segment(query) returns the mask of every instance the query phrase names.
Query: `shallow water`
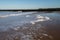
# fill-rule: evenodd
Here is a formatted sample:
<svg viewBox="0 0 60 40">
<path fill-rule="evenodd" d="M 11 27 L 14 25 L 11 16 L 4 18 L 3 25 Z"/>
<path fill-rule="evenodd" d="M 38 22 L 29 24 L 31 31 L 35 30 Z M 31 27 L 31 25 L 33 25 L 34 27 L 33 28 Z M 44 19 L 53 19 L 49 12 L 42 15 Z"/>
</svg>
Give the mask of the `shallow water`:
<svg viewBox="0 0 60 40">
<path fill-rule="evenodd" d="M 13 28 L 17 26 L 22 26 L 24 24 L 28 23 L 32 23 L 35 22 L 33 23 L 41 21 L 47 20 L 49 19 L 45 18 L 39 14 L 33 14 L 36 12 L 1 12 L 0 15 L 0 29 L 3 30 L 7 30 L 7 29 L 12 27 Z M 39 16 L 40 18 L 41 19 L 38 18 Z M 11 14 L 10 15 L 10 13 L 11 13 Z M 47 16 L 46 15 L 46 17 L 47 17 Z"/>
<path fill-rule="evenodd" d="M 0 40 L 59 40 L 60 38 L 59 39 L 60 35 L 60 30 L 59 32 L 60 28 L 60 20 L 59 16 L 60 18 L 60 13 L 56 12 L 49 13 L 41 12 L 0 12 Z M 7 37 L 4 37 L 5 36 Z"/>
</svg>

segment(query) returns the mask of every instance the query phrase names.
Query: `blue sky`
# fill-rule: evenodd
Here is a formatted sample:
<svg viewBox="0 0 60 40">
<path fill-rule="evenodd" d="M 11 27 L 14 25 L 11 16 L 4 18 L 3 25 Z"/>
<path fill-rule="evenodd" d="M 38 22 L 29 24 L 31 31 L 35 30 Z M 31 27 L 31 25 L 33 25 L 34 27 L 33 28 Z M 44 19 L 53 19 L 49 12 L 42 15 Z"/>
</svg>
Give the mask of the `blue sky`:
<svg viewBox="0 0 60 40">
<path fill-rule="evenodd" d="M 0 0 L 0 9 L 34 9 L 37 8 L 35 9 L 40 8 L 60 8 L 60 0 Z"/>
</svg>

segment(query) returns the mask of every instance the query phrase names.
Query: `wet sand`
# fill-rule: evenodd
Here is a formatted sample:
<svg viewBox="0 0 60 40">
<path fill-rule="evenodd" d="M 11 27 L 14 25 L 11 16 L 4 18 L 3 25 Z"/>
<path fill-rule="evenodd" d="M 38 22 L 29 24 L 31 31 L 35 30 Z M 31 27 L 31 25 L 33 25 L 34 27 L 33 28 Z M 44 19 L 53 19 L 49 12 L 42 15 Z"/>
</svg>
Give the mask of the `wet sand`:
<svg viewBox="0 0 60 40">
<path fill-rule="evenodd" d="M 26 25 L 25 23 L 24 27 L 18 28 L 18 30 L 14 29 L 15 30 L 11 29 L 8 31 L 0 32 L 0 40 L 53 40 L 53 35 L 51 35 L 47 30 L 46 32 L 47 28 L 43 27 L 41 27 L 40 23 L 36 23 L 38 24 L 30 25 L 32 24 L 28 24 Z"/>
<path fill-rule="evenodd" d="M 0 40 L 60 40 L 60 17 L 59 19 L 60 15 L 59 13 L 55 13 L 51 14 L 47 13 L 45 14 L 41 14 L 39 15 L 46 16 L 50 17 L 50 20 L 46 21 L 35 22 L 35 24 L 29 23 L 27 23 L 21 26 L 16 26 L 16 28 L 10 28 L 6 31 L 0 31 Z"/>
</svg>

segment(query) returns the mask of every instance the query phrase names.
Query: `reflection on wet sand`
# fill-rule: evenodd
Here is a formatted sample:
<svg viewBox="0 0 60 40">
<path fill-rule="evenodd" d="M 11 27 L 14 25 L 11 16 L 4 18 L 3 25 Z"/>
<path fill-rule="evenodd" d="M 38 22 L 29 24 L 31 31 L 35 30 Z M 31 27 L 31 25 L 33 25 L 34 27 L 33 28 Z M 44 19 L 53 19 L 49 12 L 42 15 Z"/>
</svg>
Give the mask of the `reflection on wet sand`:
<svg viewBox="0 0 60 40">
<path fill-rule="evenodd" d="M 25 23 L 24 27 L 19 27 L 21 28 L 17 27 L 19 28 L 18 31 L 15 27 L 15 29 L 10 29 L 9 31 L 1 32 L 0 31 L 1 36 L 0 34 L 0 40 L 52 40 L 53 38 L 53 36 L 46 33 L 48 32 L 46 30 L 43 26 L 42 28 L 40 24 L 31 25 L 33 24 L 28 24 L 26 25 Z M 1 39 L 1 37 L 2 37 L 2 38 Z"/>
</svg>

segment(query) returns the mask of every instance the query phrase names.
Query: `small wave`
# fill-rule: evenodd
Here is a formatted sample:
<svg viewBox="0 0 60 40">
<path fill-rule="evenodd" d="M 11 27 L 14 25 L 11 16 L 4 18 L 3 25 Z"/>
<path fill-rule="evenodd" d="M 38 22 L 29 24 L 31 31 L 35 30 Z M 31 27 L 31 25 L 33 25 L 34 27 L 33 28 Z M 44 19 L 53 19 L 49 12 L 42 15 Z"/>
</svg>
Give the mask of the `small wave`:
<svg viewBox="0 0 60 40">
<path fill-rule="evenodd" d="M 10 17 L 11 16 L 15 16 L 26 15 L 34 13 L 35 12 L 24 12 L 24 13 L 12 14 L 4 15 L 0 16 L 0 18 Z M 26 17 L 28 17 L 27 15 Z"/>
<path fill-rule="evenodd" d="M 10 14 L 8 15 L 4 15 L 0 16 L 0 18 L 2 18 L 12 16 L 18 16 L 23 14 Z"/>
<path fill-rule="evenodd" d="M 36 22 L 45 21 L 46 21 L 50 20 L 50 18 L 46 16 L 42 16 L 38 15 L 36 16 L 37 20 L 30 21 L 30 23 L 35 24 Z"/>
</svg>

